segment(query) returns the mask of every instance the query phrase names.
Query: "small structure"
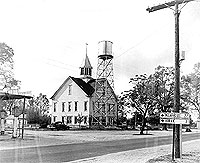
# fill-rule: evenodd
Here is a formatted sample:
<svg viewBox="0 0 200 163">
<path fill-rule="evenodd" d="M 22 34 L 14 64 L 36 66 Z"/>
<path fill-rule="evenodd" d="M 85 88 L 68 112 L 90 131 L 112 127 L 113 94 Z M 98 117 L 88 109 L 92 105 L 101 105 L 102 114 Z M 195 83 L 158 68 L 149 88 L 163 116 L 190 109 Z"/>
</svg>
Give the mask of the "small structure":
<svg viewBox="0 0 200 163">
<path fill-rule="evenodd" d="M 33 97 L 29 96 L 23 95 L 12 94 L 1 92 L 0 95 L 0 100 L 11 100 L 20 99 L 24 99 L 23 109 L 21 117 L 23 118 L 21 118 L 22 124 L 22 140 L 24 135 L 24 131 L 25 115 L 25 103 L 26 99 L 30 99 Z M 13 134 L 12 137 L 15 138 L 16 138 L 17 132 L 18 122 L 17 124 L 18 117 L 14 116 L 13 130 Z M 5 120 L 7 116 L 5 116 L 5 113 L 3 117 L 2 115 L 3 115 L 1 110 L 1 133 L 2 134 L 4 134 L 5 130 Z"/>
</svg>

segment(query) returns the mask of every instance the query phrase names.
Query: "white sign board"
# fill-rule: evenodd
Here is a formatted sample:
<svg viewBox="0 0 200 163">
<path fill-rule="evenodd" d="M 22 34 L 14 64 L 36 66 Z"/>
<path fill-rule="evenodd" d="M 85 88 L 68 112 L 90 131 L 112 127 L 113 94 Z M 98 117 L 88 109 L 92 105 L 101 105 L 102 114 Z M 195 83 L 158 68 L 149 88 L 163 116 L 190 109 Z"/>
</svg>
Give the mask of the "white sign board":
<svg viewBox="0 0 200 163">
<path fill-rule="evenodd" d="M 176 124 L 189 124 L 190 121 L 186 119 L 175 119 L 174 122 Z"/>
<path fill-rule="evenodd" d="M 174 124 L 174 119 L 164 118 L 160 118 L 160 123 Z"/>
<path fill-rule="evenodd" d="M 160 123 L 174 124 L 174 113 L 168 112 L 161 112 L 160 115 Z"/>
<path fill-rule="evenodd" d="M 160 123 L 175 124 L 189 124 L 190 120 L 189 119 L 190 115 L 187 113 L 175 113 L 167 112 L 163 112 L 161 113 L 160 114 Z"/>
<path fill-rule="evenodd" d="M 175 119 L 189 119 L 189 114 L 187 113 L 175 113 Z"/>
<path fill-rule="evenodd" d="M 174 113 L 167 112 L 164 112 L 160 113 L 160 118 L 170 118 L 170 119 L 174 118 Z"/>
</svg>

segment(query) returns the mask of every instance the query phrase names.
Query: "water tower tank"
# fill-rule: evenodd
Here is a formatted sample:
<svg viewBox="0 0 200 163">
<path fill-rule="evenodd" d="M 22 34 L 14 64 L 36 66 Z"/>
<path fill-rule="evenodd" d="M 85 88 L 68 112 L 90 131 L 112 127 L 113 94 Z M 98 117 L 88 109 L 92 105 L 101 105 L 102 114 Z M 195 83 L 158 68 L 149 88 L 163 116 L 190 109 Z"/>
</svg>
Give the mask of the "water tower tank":
<svg viewBox="0 0 200 163">
<path fill-rule="evenodd" d="M 101 41 L 97 44 L 99 44 L 98 54 L 98 58 L 105 60 L 110 59 L 114 58 L 113 57 L 112 52 L 112 44 L 114 44 L 110 41 Z"/>
</svg>

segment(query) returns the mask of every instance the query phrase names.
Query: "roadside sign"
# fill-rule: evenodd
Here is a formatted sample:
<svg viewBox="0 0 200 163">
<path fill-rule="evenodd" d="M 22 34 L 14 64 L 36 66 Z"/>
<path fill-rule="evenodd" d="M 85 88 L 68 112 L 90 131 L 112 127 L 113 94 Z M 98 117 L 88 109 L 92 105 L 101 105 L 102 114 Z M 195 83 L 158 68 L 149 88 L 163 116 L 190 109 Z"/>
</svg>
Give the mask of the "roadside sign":
<svg viewBox="0 0 200 163">
<path fill-rule="evenodd" d="M 165 112 L 161 112 L 160 115 L 160 123 L 175 124 L 189 124 L 190 120 L 189 119 L 190 115 L 187 113 L 177 113 Z"/>
<path fill-rule="evenodd" d="M 160 118 L 160 123 L 163 123 L 174 124 L 174 119 L 164 118 Z"/>
<path fill-rule="evenodd" d="M 174 118 L 174 113 L 168 112 L 161 112 L 160 114 L 160 118 Z"/>
<path fill-rule="evenodd" d="M 174 124 L 174 113 L 168 112 L 161 112 L 160 115 L 160 123 Z"/>
<path fill-rule="evenodd" d="M 175 113 L 175 119 L 189 119 L 189 114 L 187 113 Z"/>
<path fill-rule="evenodd" d="M 190 121 L 186 119 L 175 119 L 174 122 L 174 124 L 189 124 Z"/>
</svg>

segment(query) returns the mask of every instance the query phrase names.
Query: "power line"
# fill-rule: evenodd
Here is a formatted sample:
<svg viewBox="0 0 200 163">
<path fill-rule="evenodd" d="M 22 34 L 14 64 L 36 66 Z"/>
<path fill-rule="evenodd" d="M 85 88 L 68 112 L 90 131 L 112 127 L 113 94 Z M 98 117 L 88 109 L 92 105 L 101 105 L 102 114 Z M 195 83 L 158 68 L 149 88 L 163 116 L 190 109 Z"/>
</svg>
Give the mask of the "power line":
<svg viewBox="0 0 200 163">
<path fill-rule="evenodd" d="M 123 55 L 125 54 L 132 49 L 136 48 L 138 46 L 144 42 L 146 40 L 152 36 L 152 35 L 165 27 L 165 28 L 170 24 L 168 23 L 165 24 L 156 30 L 152 32 L 152 33 L 148 35 L 142 40 L 135 45 L 129 48 L 125 51 L 119 55 L 114 58 L 117 59 Z"/>
</svg>

